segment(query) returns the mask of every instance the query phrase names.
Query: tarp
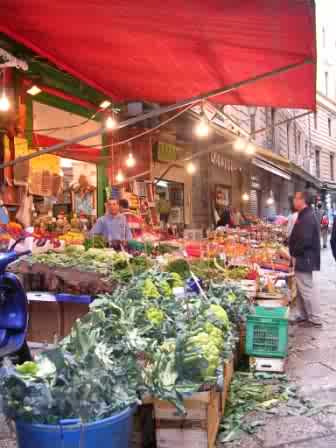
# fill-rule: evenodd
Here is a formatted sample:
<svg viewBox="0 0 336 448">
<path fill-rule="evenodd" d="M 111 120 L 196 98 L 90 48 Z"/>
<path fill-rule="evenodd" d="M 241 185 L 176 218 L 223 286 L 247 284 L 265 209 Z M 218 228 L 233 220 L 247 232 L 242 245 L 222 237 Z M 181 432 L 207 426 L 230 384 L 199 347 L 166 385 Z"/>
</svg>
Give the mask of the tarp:
<svg viewBox="0 0 336 448">
<path fill-rule="evenodd" d="M 162 2 L 155 0 L 128 1 L 124 0 L 59 0 L 55 1 L 35 0 L 0 0 L 0 30 L 38 53 L 70 73 L 117 100 L 142 100 L 164 104 L 172 103 L 266 73 L 291 64 L 300 63 L 308 59 L 313 62 L 269 79 L 259 81 L 214 99 L 217 103 L 315 109 L 316 50 L 315 37 L 315 12 L 312 0 L 170 0 Z"/>
<path fill-rule="evenodd" d="M 65 158 L 69 158 L 90 163 L 98 163 L 101 153 L 100 149 L 78 144 L 72 144 L 59 151 L 54 154 Z M 62 142 L 64 140 L 41 134 L 33 133 L 33 140 L 34 146 L 42 148 L 51 146 Z"/>
</svg>

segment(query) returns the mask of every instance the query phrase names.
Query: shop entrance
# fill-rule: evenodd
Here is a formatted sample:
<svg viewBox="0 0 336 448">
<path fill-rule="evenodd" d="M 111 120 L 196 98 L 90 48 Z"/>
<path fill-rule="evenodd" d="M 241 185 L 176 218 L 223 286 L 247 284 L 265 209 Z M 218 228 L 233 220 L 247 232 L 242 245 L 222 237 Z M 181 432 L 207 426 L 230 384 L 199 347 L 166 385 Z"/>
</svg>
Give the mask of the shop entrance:
<svg viewBox="0 0 336 448">
<path fill-rule="evenodd" d="M 185 221 L 184 216 L 184 184 L 179 182 L 164 180 L 159 180 L 156 185 L 156 193 L 158 206 L 158 210 L 160 217 L 160 222 L 178 230 L 183 230 Z"/>
</svg>

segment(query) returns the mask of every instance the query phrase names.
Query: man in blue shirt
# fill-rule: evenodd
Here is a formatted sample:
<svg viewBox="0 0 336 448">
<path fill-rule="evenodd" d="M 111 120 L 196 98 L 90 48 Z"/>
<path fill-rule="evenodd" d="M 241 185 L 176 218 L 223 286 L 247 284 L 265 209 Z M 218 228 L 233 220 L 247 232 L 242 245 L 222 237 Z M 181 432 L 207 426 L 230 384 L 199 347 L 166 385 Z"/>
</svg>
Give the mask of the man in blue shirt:
<svg viewBox="0 0 336 448">
<path fill-rule="evenodd" d="M 106 214 L 98 219 L 96 223 L 91 231 L 91 235 L 101 235 L 111 244 L 118 241 L 128 241 L 132 239 L 132 235 L 126 218 L 124 215 L 120 214 L 119 204 L 117 200 L 108 200 L 105 205 L 106 207 Z"/>
</svg>

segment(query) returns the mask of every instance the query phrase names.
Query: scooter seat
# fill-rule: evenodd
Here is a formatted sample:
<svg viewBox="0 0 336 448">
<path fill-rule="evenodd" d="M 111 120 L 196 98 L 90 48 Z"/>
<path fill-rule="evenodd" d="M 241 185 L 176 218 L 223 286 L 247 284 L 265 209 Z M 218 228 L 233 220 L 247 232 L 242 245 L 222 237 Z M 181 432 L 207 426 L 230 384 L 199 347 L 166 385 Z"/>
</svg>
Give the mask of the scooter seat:
<svg viewBox="0 0 336 448">
<path fill-rule="evenodd" d="M 6 343 L 8 339 L 8 333 L 6 329 L 0 329 L 0 347 L 1 347 L 6 344 Z"/>
<path fill-rule="evenodd" d="M 14 252 L 6 252 L 4 253 L 0 253 L 0 271 L 4 271 L 9 264 L 15 261 L 18 257 L 16 253 Z"/>
<path fill-rule="evenodd" d="M 2 329 L 25 330 L 27 323 L 28 316 L 26 304 L 24 300 L 21 301 L 18 297 L 10 296 L 3 305 L 0 305 L 0 330 Z"/>
<path fill-rule="evenodd" d="M 5 344 L 0 346 L 0 358 L 2 358 L 11 354 L 15 353 L 20 350 L 25 340 L 26 335 L 25 332 L 19 332 L 19 333 L 14 331 L 8 330 L 8 338 Z"/>
</svg>

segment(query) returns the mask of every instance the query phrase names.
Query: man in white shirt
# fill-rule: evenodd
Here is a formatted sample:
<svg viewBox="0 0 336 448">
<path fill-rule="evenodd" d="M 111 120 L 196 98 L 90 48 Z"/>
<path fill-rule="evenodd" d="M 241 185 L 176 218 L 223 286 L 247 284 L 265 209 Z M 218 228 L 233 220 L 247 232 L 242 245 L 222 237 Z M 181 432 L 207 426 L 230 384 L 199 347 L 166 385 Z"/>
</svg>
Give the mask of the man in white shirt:
<svg viewBox="0 0 336 448">
<path fill-rule="evenodd" d="M 291 208 L 291 213 L 288 217 L 287 228 L 287 236 L 289 240 L 289 238 L 291 234 L 298 217 L 298 213 L 299 212 L 295 211 L 293 204 Z"/>
</svg>

